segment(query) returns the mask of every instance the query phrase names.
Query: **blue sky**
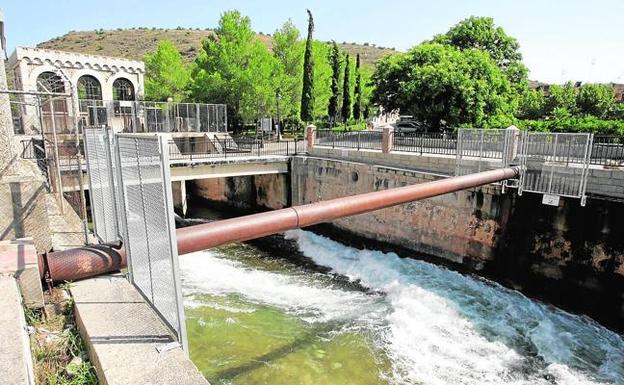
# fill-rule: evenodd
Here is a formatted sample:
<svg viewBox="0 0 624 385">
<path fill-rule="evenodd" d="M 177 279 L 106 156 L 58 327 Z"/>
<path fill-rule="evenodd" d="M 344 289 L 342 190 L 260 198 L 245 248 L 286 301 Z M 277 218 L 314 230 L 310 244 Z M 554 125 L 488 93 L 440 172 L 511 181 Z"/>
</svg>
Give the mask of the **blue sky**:
<svg viewBox="0 0 624 385">
<path fill-rule="evenodd" d="M 251 17 L 254 30 L 271 33 L 289 18 L 304 32 L 306 25 L 306 8 L 310 8 L 315 16 L 315 37 L 324 40 L 373 43 L 405 50 L 437 33 L 443 32 L 463 18 L 473 15 L 490 16 L 510 34 L 519 40 L 525 63 L 530 69 L 532 79 L 550 82 L 560 82 L 571 80 L 624 83 L 624 0 L 479 0 L 379 1 L 361 0 L 357 1 L 319 0 L 315 1 L 279 0 L 250 1 L 234 0 L 176 0 L 127 1 L 113 0 L 101 1 L 55 0 L 4 0 L 0 6 L 4 11 L 9 54 L 17 46 L 30 46 L 73 30 L 109 29 L 131 27 L 215 27 L 222 11 L 236 9 Z"/>
</svg>

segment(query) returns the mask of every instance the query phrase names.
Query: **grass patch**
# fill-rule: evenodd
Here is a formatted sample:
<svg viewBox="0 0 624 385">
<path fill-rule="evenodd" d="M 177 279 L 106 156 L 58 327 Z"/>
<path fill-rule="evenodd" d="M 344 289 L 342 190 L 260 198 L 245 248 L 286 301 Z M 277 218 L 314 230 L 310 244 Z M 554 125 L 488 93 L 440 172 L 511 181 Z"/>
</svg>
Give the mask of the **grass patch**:
<svg viewBox="0 0 624 385">
<path fill-rule="evenodd" d="M 48 311 L 46 316 L 39 310 L 25 309 L 25 317 L 29 327 L 31 351 L 33 358 L 36 384 L 47 385 L 92 385 L 99 384 L 95 371 L 87 356 L 85 347 L 76 327 L 74 315 L 73 300 L 67 295 L 66 288 L 54 288 L 52 293 L 45 293 L 45 300 Z"/>
</svg>

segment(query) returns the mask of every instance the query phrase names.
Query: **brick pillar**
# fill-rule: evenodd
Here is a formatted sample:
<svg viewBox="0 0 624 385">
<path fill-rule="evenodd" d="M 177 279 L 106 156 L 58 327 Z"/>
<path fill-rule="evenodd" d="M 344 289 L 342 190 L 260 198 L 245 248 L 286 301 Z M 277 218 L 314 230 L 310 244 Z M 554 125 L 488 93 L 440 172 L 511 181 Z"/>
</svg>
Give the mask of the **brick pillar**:
<svg viewBox="0 0 624 385">
<path fill-rule="evenodd" d="M 306 127 L 306 133 L 307 149 L 308 151 L 315 146 L 316 129 L 316 125 L 311 124 Z"/>
<path fill-rule="evenodd" d="M 503 159 L 504 159 L 505 164 L 510 164 L 517 156 L 520 150 L 520 131 L 517 127 L 512 125 L 506 129 L 505 135 L 506 139 L 506 143 L 508 144 L 507 151 Z"/>
<path fill-rule="evenodd" d="M 389 153 L 392 151 L 394 135 L 394 127 L 391 125 L 387 125 L 383 127 L 382 142 L 382 152 L 385 153 Z"/>
<path fill-rule="evenodd" d="M 13 131 L 13 127 L 10 106 L 9 95 L 5 93 L 0 93 L 0 170 L 5 170 L 2 172 L 6 175 L 10 168 L 6 167 L 13 161 L 14 151 L 12 145 Z M 3 56 L 0 60 L 0 90 L 7 90 L 7 83 L 4 60 Z M 0 9 L 0 55 L 4 56 L 4 19 L 2 11 Z"/>
</svg>

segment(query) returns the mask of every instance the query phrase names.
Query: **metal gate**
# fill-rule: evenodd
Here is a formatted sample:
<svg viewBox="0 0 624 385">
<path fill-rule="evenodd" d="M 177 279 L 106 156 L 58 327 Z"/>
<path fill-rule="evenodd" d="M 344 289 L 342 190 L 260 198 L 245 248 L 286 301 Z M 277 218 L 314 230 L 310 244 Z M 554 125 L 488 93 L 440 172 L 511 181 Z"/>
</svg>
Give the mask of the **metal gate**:
<svg viewBox="0 0 624 385">
<path fill-rule="evenodd" d="M 471 129 L 463 128 L 458 130 L 456 157 L 456 176 L 463 175 L 509 166 L 513 162 L 518 155 L 514 149 L 519 140 L 519 130 L 515 128 L 505 129 Z"/>
<path fill-rule="evenodd" d="M 153 307 L 175 335 L 184 350 L 187 350 L 187 343 L 178 262 L 178 257 L 168 155 L 166 138 L 162 136 L 143 136 L 119 134 L 116 137 L 116 164 L 122 211 L 121 215 L 124 232 L 124 246 L 128 259 L 129 279 Z"/>
<path fill-rule="evenodd" d="M 581 199 L 581 205 L 585 205 L 585 195 L 592 144 L 592 135 L 583 133 L 548 133 L 526 132 L 522 138 L 522 146 L 520 159 L 523 171 L 521 175 L 518 191 L 520 196 L 525 191 Z"/>
<path fill-rule="evenodd" d="M 122 239 L 128 262 L 128 278 L 167 325 L 183 349 L 187 351 L 187 343 L 179 271 L 168 154 L 166 137 L 153 135 L 113 134 L 111 128 L 85 128 L 84 137 L 90 185 L 90 201 L 96 234 L 101 242 L 112 242 Z"/>
<path fill-rule="evenodd" d="M 120 240 L 120 232 L 118 220 L 118 214 L 115 183 L 110 129 L 104 127 L 84 128 L 84 139 L 85 155 L 89 180 L 90 205 L 94 227 L 94 232 L 99 241 L 105 243 L 114 242 Z"/>
</svg>

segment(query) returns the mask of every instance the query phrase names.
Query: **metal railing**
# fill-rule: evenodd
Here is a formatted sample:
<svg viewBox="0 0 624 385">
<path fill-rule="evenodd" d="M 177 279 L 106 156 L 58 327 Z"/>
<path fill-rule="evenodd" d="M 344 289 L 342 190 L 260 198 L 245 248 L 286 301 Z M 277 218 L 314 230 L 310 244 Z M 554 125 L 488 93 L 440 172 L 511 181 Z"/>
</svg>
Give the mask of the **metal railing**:
<svg viewBox="0 0 624 385">
<path fill-rule="evenodd" d="M 322 146 L 328 146 L 334 148 L 346 148 L 376 150 L 382 150 L 382 136 L 384 134 L 380 131 L 363 131 L 341 132 L 337 132 L 330 130 L 316 130 L 316 143 Z"/>
<path fill-rule="evenodd" d="M 212 139 L 207 137 L 185 137 L 183 138 L 175 138 L 169 141 L 168 146 L 169 158 L 173 161 L 189 161 L 209 159 L 226 159 L 238 157 L 259 157 L 273 155 L 280 155 L 287 156 L 299 154 L 305 152 L 305 142 L 301 140 L 293 140 L 274 142 L 253 138 L 237 139 L 213 137 Z"/>
<path fill-rule="evenodd" d="M 524 171 L 521 175 L 518 192 L 521 196 L 523 191 L 579 198 L 581 199 L 581 205 L 585 205 L 585 194 L 588 177 L 588 167 L 591 155 L 592 143 L 592 134 L 566 133 L 548 133 L 526 132 L 522 136 L 521 148 L 519 152 L 520 163 Z"/>
<path fill-rule="evenodd" d="M 457 148 L 457 135 L 453 133 L 419 133 L 399 134 L 395 133 L 393 141 L 393 150 L 396 151 L 408 152 L 421 154 L 434 154 L 455 155 Z"/>
<path fill-rule="evenodd" d="M 624 165 L 624 136 L 608 135 L 594 135 L 594 137 L 591 152 L 590 164 L 595 165 L 599 165 L 620 166 Z"/>
</svg>

